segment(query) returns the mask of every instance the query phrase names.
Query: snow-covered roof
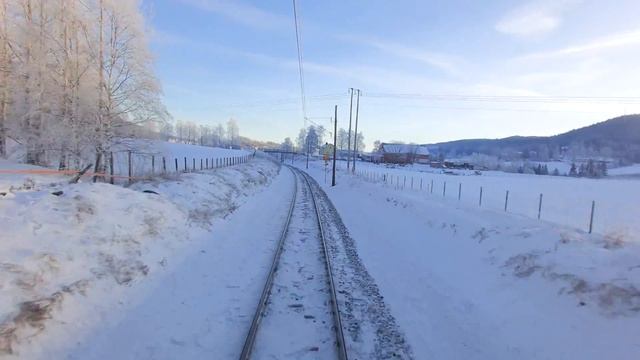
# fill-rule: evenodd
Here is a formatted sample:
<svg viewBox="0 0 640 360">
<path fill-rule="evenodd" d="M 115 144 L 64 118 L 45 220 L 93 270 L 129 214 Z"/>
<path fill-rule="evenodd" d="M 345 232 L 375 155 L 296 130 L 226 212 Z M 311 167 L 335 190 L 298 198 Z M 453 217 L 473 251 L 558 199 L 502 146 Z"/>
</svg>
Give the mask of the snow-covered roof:
<svg viewBox="0 0 640 360">
<path fill-rule="evenodd" d="M 427 146 L 422 145 L 418 145 L 416 152 L 417 155 L 430 155 L 430 153 L 427 147 Z"/>
<path fill-rule="evenodd" d="M 428 148 L 424 145 L 408 144 L 399 144 L 383 143 L 381 146 L 381 152 L 386 153 L 405 154 L 414 153 L 418 155 L 430 155 Z"/>
</svg>

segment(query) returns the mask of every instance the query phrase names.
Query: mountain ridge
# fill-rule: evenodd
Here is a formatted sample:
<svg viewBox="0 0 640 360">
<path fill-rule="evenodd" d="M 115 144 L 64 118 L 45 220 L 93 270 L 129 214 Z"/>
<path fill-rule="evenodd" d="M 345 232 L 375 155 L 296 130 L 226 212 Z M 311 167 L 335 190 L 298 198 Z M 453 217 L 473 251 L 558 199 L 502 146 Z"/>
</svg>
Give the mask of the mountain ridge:
<svg viewBox="0 0 640 360">
<path fill-rule="evenodd" d="M 568 155 L 572 157 L 594 157 L 609 158 L 625 162 L 640 162 L 640 114 L 621 116 L 552 136 L 513 136 L 495 139 L 464 139 L 438 143 L 426 144 L 433 152 L 449 156 L 471 155 L 477 153 L 497 156 L 503 158 L 530 158 L 538 160 L 547 160 L 553 158 L 558 158 Z"/>
</svg>

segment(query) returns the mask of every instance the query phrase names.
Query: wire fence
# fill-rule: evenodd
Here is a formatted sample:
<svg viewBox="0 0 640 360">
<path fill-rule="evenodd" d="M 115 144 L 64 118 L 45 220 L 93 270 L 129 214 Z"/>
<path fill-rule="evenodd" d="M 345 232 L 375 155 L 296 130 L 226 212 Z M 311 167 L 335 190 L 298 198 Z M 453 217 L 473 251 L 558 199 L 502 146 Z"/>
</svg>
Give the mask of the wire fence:
<svg viewBox="0 0 640 360">
<path fill-rule="evenodd" d="M 137 153 L 133 151 L 108 152 L 107 160 L 96 158 L 96 162 L 104 166 L 97 167 L 92 163 L 83 165 L 82 170 L 76 169 L 0 169 L 0 175 L 54 175 L 72 176 L 71 183 L 75 182 L 83 177 L 91 177 L 94 182 L 99 181 L 108 182 L 112 184 L 130 184 L 136 181 L 148 180 L 161 176 L 175 176 L 182 173 L 193 172 L 223 168 L 246 163 L 256 154 L 245 154 L 233 156 L 206 157 L 170 157 L 144 153 Z"/>
<path fill-rule="evenodd" d="M 94 177 L 105 178 L 113 184 L 119 178 L 131 182 L 141 179 L 150 179 L 157 176 L 161 176 L 221 168 L 247 163 L 254 155 L 246 154 L 234 156 L 214 157 L 170 157 L 153 154 L 143 153 L 137 153 L 132 151 L 109 152 L 109 157 L 106 161 L 106 166 L 108 173 L 98 175 L 94 174 Z"/>
<path fill-rule="evenodd" d="M 356 170 L 356 176 L 368 182 L 375 183 L 401 191 L 410 191 L 422 193 L 426 196 L 466 206 L 522 215 L 530 218 L 552 222 L 573 227 L 588 233 L 598 232 L 610 236 L 622 236 L 627 240 L 638 240 L 640 226 L 633 219 L 640 215 L 640 208 L 634 198 L 638 193 L 625 190 L 638 185 L 623 183 L 612 183 L 602 179 L 608 187 L 606 193 L 623 193 L 622 197 L 615 197 L 597 192 L 579 179 L 569 178 L 557 179 L 565 183 L 545 183 L 543 187 L 546 192 L 535 186 L 527 186 L 527 182 L 517 183 L 524 179 L 501 178 L 499 182 L 477 176 L 453 176 L 440 174 L 418 173 L 414 175 L 398 172 L 364 168 Z M 525 179 L 531 183 L 539 179 Z M 623 185 L 625 189 L 615 189 Z"/>
</svg>

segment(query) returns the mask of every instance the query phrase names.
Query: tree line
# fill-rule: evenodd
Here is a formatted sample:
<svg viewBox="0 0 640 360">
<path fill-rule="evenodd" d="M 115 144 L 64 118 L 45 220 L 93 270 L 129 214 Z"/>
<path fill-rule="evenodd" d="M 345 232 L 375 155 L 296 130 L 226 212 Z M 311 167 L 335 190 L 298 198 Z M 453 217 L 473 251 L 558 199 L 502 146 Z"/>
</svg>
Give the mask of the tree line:
<svg viewBox="0 0 640 360">
<path fill-rule="evenodd" d="M 226 127 L 220 124 L 214 126 L 208 125 L 199 125 L 190 121 L 176 121 L 175 125 L 168 123 L 163 127 L 162 136 L 165 140 L 174 141 L 187 144 L 216 147 L 221 147 L 240 146 L 242 141 L 240 137 L 238 124 L 235 119 L 231 119 L 226 122 Z"/>
<path fill-rule="evenodd" d="M 321 150 L 327 142 L 333 147 L 333 136 L 322 126 L 316 126 L 312 125 L 308 127 L 300 129 L 299 133 L 294 144 L 290 137 L 285 138 L 280 147 L 283 151 L 295 151 L 303 153 L 309 152 L 314 153 Z M 337 134 L 336 145 L 338 150 L 348 150 L 350 145 L 352 150 L 355 140 L 355 132 L 352 132 L 350 137 L 347 130 L 340 128 Z M 358 141 L 357 151 L 364 151 L 365 147 L 364 136 L 362 132 L 358 132 L 357 143 Z"/>
<path fill-rule="evenodd" d="M 0 0 L 0 156 L 7 156 L 8 145 L 13 144 L 24 153 L 23 158 L 27 163 L 42 165 L 78 166 L 88 156 L 95 157 L 96 165 L 104 168 L 106 155 L 122 138 L 139 133 L 141 128 L 158 133 L 171 118 L 161 101 L 161 87 L 152 69 L 152 57 L 148 46 L 140 0 Z"/>
</svg>

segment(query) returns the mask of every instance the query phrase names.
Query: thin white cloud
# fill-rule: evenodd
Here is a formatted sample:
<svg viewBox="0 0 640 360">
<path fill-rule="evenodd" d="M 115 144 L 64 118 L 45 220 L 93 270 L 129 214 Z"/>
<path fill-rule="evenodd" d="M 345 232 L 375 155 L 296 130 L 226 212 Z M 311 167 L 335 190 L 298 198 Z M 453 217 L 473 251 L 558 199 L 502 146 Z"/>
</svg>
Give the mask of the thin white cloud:
<svg viewBox="0 0 640 360">
<path fill-rule="evenodd" d="M 640 29 L 637 30 L 614 34 L 594 39 L 593 40 L 583 44 L 570 46 L 560 49 L 529 54 L 518 58 L 518 60 L 542 60 L 591 53 L 595 53 L 604 50 L 635 46 L 640 46 Z"/>
<path fill-rule="evenodd" d="M 171 46 L 172 45 L 187 44 L 189 40 L 184 37 L 172 33 L 157 29 L 152 29 L 151 34 L 150 40 L 154 43 L 161 45 Z"/>
<path fill-rule="evenodd" d="M 419 48 L 405 46 L 397 43 L 359 36 L 341 35 L 339 39 L 375 48 L 391 55 L 420 62 L 428 65 L 450 75 L 459 75 L 460 73 L 457 64 L 459 60 L 450 55 L 434 52 L 427 51 Z"/>
<path fill-rule="evenodd" d="M 581 0 L 535 0 L 512 10 L 499 20 L 495 27 L 497 31 L 513 36 L 526 37 L 542 35 L 552 32 L 561 25 L 563 15 L 571 8 L 575 5 L 581 2 Z"/>
<path fill-rule="evenodd" d="M 272 12 L 267 11 L 241 1 L 229 0 L 180 0 L 181 2 L 205 11 L 218 14 L 228 19 L 246 26 L 257 28 L 278 28 L 289 25 L 290 20 L 283 16 Z"/>
</svg>

